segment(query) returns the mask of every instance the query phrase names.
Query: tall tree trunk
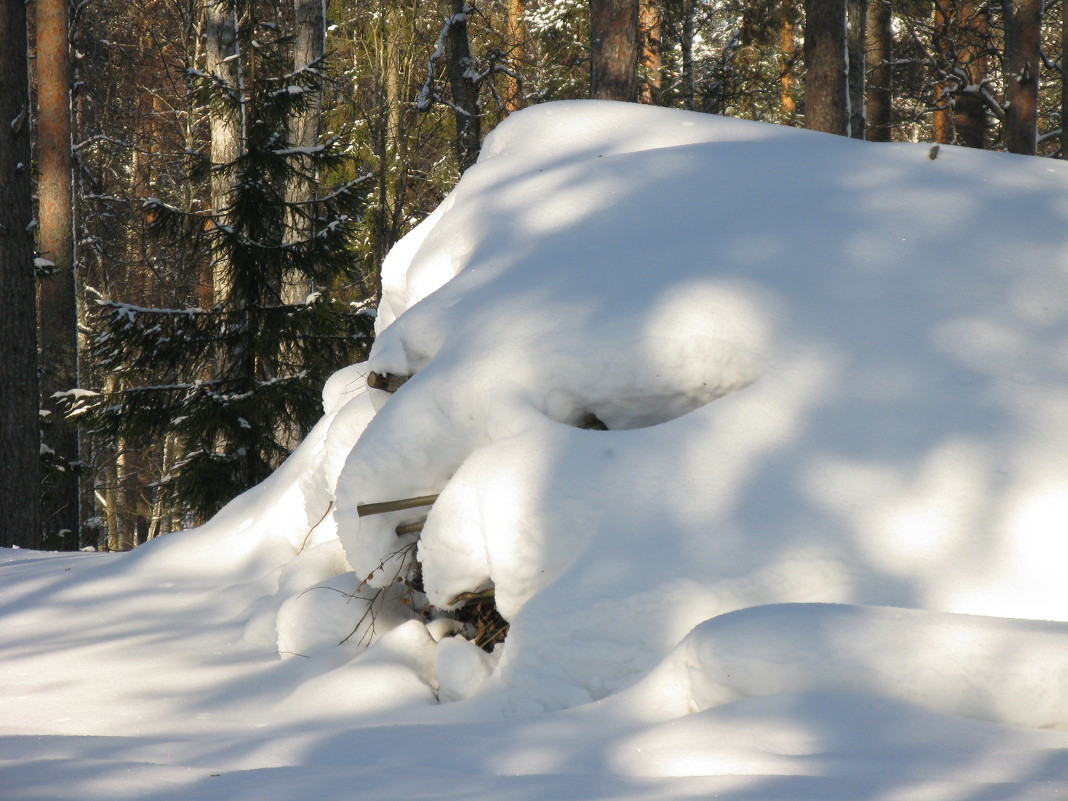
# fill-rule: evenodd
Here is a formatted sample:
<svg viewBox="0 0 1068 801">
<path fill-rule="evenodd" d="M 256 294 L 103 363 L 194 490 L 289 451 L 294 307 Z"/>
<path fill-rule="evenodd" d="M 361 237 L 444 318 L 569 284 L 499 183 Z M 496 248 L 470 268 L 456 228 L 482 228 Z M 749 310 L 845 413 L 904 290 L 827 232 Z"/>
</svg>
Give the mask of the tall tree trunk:
<svg viewBox="0 0 1068 801">
<path fill-rule="evenodd" d="M 4 498 L 4 519 L 0 529 L 0 547 L 40 548 L 41 544 L 37 369 L 36 295 L 33 259 L 30 124 L 26 4 L 17 1 L 0 3 L 0 121 L 0 226 L 0 388 L 0 498 Z"/>
<path fill-rule="evenodd" d="M 512 71 L 517 75 L 521 75 L 525 64 L 525 48 L 527 37 L 527 32 L 524 15 L 525 9 L 525 0 L 507 0 L 506 15 L 507 41 L 510 45 L 509 57 Z M 521 82 L 513 75 L 505 73 L 504 80 L 503 103 L 506 112 L 511 113 L 524 107 L 524 101 Z"/>
<path fill-rule="evenodd" d="M 49 412 L 44 440 L 57 457 L 57 468 L 43 478 L 42 521 L 46 538 L 58 537 L 57 547 L 77 549 L 80 520 L 78 430 L 67 424 L 52 395 L 78 387 L 77 295 L 74 260 L 73 205 L 71 159 L 71 68 L 68 0 L 38 0 L 36 7 L 38 98 L 38 193 L 39 251 L 55 265 L 53 274 L 40 283 L 39 326 L 42 407 Z"/>
<path fill-rule="evenodd" d="M 805 96 L 805 118 L 808 129 L 848 136 L 849 127 L 846 43 L 846 0 L 805 0 L 806 21 L 804 50 L 806 63 Z"/>
<path fill-rule="evenodd" d="M 293 69 L 297 72 L 319 62 L 325 55 L 326 16 L 323 0 L 293 0 L 294 14 Z M 294 206 L 287 211 L 287 239 L 294 242 L 306 240 L 312 234 L 312 219 L 310 206 L 316 195 L 318 176 L 309 173 L 305 165 L 301 165 L 287 186 L 287 201 Z M 295 148 L 312 148 L 320 141 L 322 92 L 318 90 L 305 94 L 306 106 L 293 114 L 289 122 L 289 145 Z M 313 289 L 299 273 L 283 276 L 282 300 L 287 303 L 303 302 Z"/>
<path fill-rule="evenodd" d="M 226 85 L 236 101 L 240 98 L 242 88 L 240 55 L 236 14 L 231 5 L 224 0 L 206 0 L 204 41 L 207 72 Z M 216 169 L 211 181 L 211 204 L 218 220 L 225 224 L 227 207 L 232 187 L 232 178 L 218 166 L 233 163 L 241 154 L 243 130 L 239 102 L 232 102 L 210 109 L 209 122 L 211 142 L 211 159 Z M 215 304 L 223 302 L 229 294 L 229 265 L 224 258 L 217 256 L 212 270 L 213 298 Z"/>
<path fill-rule="evenodd" d="M 947 144 L 954 142 L 952 108 L 952 95 L 945 82 L 939 82 L 934 89 L 934 110 L 932 116 L 932 140 L 937 143 Z M 953 16 L 953 5 L 957 0 L 935 0 L 933 25 L 935 46 L 941 53 L 948 53 L 950 49 L 950 27 Z"/>
<path fill-rule="evenodd" d="M 985 3 L 980 0 L 935 0 L 934 13 L 934 44 L 949 68 L 961 76 L 969 86 L 978 86 L 986 77 L 989 24 Z M 961 91 L 953 81 L 938 83 L 935 88 L 935 110 L 933 120 L 933 137 L 936 142 L 957 144 L 981 149 L 986 146 L 986 108 L 981 98 L 971 91 Z"/>
<path fill-rule="evenodd" d="M 682 34 L 680 46 L 681 50 L 683 71 L 682 80 L 682 91 L 684 107 L 690 110 L 696 110 L 696 81 L 694 61 L 695 18 L 694 0 L 682 0 Z"/>
<path fill-rule="evenodd" d="M 868 4 L 866 37 L 868 59 L 872 65 L 865 93 L 867 124 L 867 138 L 871 141 L 890 142 L 892 133 L 892 5 L 892 0 L 873 0 Z"/>
<path fill-rule="evenodd" d="M 640 88 L 639 101 L 645 104 L 659 105 L 662 89 L 662 13 L 661 0 L 641 0 L 639 20 L 641 36 L 641 64 L 643 73 Z"/>
<path fill-rule="evenodd" d="M 634 102 L 638 101 L 638 22 L 639 0 L 590 0 L 591 18 L 591 40 L 590 44 L 591 64 L 591 98 Z"/>
<path fill-rule="evenodd" d="M 1037 105 L 1039 76 L 1041 68 L 1040 44 L 1043 7 L 1042 0 L 1003 0 L 1005 23 L 1005 73 L 1006 115 L 1004 125 L 1004 141 L 1009 152 L 1028 155 L 1036 154 L 1037 130 Z"/>
<path fill-rule="evenodd" d="M 865 99 L 866 53 L 867 42 L 866 35 L 867 12 L 868 0 L 847 0 L 847 59 L 849 110 L 849 134 L 851 138 L 864 139 L 866 126 Z"/>
<path fill-rule="evenodd" d="M 400 13 L 391 2 L 380 2 L 375 36 L 370 38 L 374 44 L 377 94 L 380 99 L 379 105 L 369 116 L 374 157 L 377 161 L 377 201 L 372 220 L 372 237 L 374 252 L 374 268 L 372 300 L 376 302 L 381 298 L 381 267 L 386 255 L 399 238 L 403 190 L 398 191 L 398 185 L 403 186 L 405 172 L 398 166 L 405 163 L 404 152 L 404 118 L 401 86 L 406 83 L 401 64 L 402 31 Z"/>
<path fill-rule="evenodd" d="M 466 0 L 451 0 L 453 16 L 448 31 L 447 73 L 452 94 L 456 129 L 456 151 L 459 168 L 462 173 L 476 162 L 481 145 L 481 119 L 479 113 L 479 88 L 471 74 L 472 58 L 467 23 L 467 14 L 470 10 Z"/>
<path fill-rule="evenodd" d="M 985 3 L 975 0 L 958 0 L 958 9 L 960 32 L 958 49 L 961 66 L 967 75 L 970 85 L 977 86 L 985 79 L 987 70 L 987 49 L 989 33 L 989 21 Z M 955 139 L 959 145 L 981 149 L 986 147 L 986 107 L 981 98 L 970 92 L 960 94 L 955 100 L 954 117 Z"/>
<path fill-rule="evenodd" d="M 797 57 L 795 10 L 792 0 L 781 0 L 779 8 L 779 26 L 780 112 L 784 122 L 791 125 L 795 124 L 797 109 L 795 94 L 795 64 Z"/>
<path fill-rule="evenodd" d="M 147 467 L 145 456 L 142 451 L 130 449 L 125 442 L 120 442 L 117 467 L 122 497 L 123 520 L 121 530 L 121 550 L 130 550 L 146 541 L 151 508 L 146 491 L 148 482 L 145 478 Z"/>
<path fill-rule="evenodd" d="M 118 463 L 123 447 L 122 437 L 116 436 L 108 442 L 109 454 L 103 464 L 99 465 L 97 473 L 98 485 L 98 496 L 101 500 L 103 509 L 104 525 L 106 532 L 106 549 L 110 551 L 121 551 L 121 518 L 119 506 L 119 474 Z M 106 393 L 114 397 L 120 388 L 120 379 L 115 373 L 110 373 L 105 380 Z"/>
</svg>

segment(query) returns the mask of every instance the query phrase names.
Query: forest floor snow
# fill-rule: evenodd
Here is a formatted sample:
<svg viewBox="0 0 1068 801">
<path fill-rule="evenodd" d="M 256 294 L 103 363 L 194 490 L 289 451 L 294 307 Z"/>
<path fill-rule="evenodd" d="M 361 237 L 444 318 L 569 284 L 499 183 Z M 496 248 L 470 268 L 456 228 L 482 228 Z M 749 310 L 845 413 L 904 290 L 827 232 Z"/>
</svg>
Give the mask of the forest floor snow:
<svg viewBox="0 0 1068 801">
<path fill-rule="evenodd" d="M 341 370 L 324 388 L 325 417 L 285 465 L 198 530 L 169 535 L 125 555 L 0 551 L 0 797 L 5 801 L 292 801 L 316 798 L 555 801 L 701 798 L 872 801 L 1068 798 L 1068 537 L 1068 169 L 1060 162 L 943 147 L 932 161 L 925 145 L 879 145 L 701 114 L 609 103 L 567 101 L 517 113 L 489 136 L 481 157 L 439 209 L 390 253 L 375 345 L 368 363 Z M 489 589 L 511 628 L 491 655 L 452 633 L 449 601 Z M 440 493 L 419 533 L 396 534 L 429 510 L 361 515 L 361 505 Z M 366 387 L 370 372 L 412 377 L 394 395 Z M 402 584 L 418 555 L 425 593 Z M 593 418 L 609 430 L 578 427 Z"/>
</svg>

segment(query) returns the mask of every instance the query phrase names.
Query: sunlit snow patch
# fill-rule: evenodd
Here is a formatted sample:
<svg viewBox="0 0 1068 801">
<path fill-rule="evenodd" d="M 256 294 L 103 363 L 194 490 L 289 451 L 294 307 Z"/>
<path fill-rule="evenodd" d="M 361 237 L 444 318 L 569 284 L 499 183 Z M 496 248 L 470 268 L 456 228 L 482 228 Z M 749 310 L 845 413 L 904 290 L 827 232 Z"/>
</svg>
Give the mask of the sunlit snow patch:
<svg viewBox="0 0 1068 801">
<path fill-rule="evenodd" d="M 370 591 L 409 582 L 405 602 L 447 616 L 462 598 L 489 593 L 511 626 L 486 684 L 456 681 L 457 664 L 479 676 L 491 666 L 446 639 L 441 663 L 453 676 L 443 700 L 473 696 L 517 710 L 570 706 L 605 697 L 641 679 L 701 622 L 751 606 L 805 602 L 894 606 L 936 612 L 1066 620 L 1068 605 L 1058 567 L 1067 555 L 1062 523 L 1068 514 L 1068 269 L 1068 216 L 1060 164 L 946 147 L 934 162 L 923 145 L 878 145 L 705 115 L 617 104 L 570 102 L 533 107 L 508 119 L 487 139 L 482 158 L 435 213 L 393 250 L 384 271 L 379 336 L 363 372 L 411 378 L 393 394 L 360 387 L 320 434 L 324 468 L 315 477 L 357 582 Z M 440 494 L 426 509 L 360 516 L 361 505 Z M 609 430 L 582 430 L 591 419 Z"/>
</svg>

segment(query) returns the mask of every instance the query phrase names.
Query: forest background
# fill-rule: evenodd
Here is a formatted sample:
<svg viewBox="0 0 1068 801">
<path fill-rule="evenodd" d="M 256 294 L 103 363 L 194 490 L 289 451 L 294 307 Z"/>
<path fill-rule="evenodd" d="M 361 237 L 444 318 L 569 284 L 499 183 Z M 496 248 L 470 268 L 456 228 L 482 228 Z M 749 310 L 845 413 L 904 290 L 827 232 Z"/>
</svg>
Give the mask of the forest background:
<svg viewBox="0 0 1068 801">
<path fill-rule="evenodd" d="M 0 233 L 27 230 L 33 237 L 0 236 L 1 369 L 4 392 L 0 494 L 10 515 L 0 546 L 125 550 L 155 536 L 203 522 L 235 494 L 267 477 L 319 417 L 319 389 L 330 372 L 363 357 L 371 342 L 381 263 L 392 245 L 436 207 L 477 156 L 481 140 L 500 120 L 529 104 L 588 97 L 661 105 L 809 128 L 871 141 L 927 141 L 1062 159 L 1068 84 L 1064 79 L 1065 23 L 1061 0 L 557 0 L 372 0 L 356 3 L 311 0 L 34 0 L 20 18 L 21 0 L 5 0 L 0 81 L 0 161 L 13 168 L 0 175 L 0 196 L 16 199 L 33 187 L 33 212 L 14 202 L 0 204 Z M 17 152 L 23 138 L 33 151 L 31 175 Z"/>
</svg>

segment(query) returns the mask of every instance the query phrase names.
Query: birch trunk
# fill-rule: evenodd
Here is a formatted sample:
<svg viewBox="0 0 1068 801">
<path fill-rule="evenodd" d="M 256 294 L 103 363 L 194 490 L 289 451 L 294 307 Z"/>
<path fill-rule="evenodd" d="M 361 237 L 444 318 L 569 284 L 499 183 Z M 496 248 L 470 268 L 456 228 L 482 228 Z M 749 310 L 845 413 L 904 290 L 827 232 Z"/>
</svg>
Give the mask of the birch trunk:
<svg viewBox="0 0 1068 801">
<path fill-rule="evenodd" d="M 208 0 L 205 12 L 205 57 L 207 71 L 226 86 L 236 100 L 213 108 L 209 111 L 209 125 L 211 141 L 211 159 L 215 170 L 210 184 L 211 204 L 218 224 L 226 224 L 232 178 L 224 167 L 240 158 L 242 143 L 241 104 L 241 69 L 236 14 L 223 0 Z M 217 256 L 212 269 L 213 300 L 215 304 L 223 303 L 229 295 L 230 266 L 224 258 Z"/>
<path fill-rule="evenodd" d="M 325 11 L 323 0 L 293 0 L 295 22 L 293 51 L 293 68 L 296 73 L 321 60 L 325 54 Z M 287 202 L 293 205 L 288 209 L 287 240 L 298 243 L 312 235 L 313 221 L 312 204 L 316 196 L 318 176 L 310 172 L 305 165 L 301 165 L 287 187 Z M 321 89 L 305 94 L 306 105 L 294 113 L 289 124 L 289 145 L 295 148 L 310 148 L 318 144 L 321 130 Z M 298 271 L 283 277 L 282 301 L 288 303 L 303 302 L 313 289 Z"/>
</svg>

